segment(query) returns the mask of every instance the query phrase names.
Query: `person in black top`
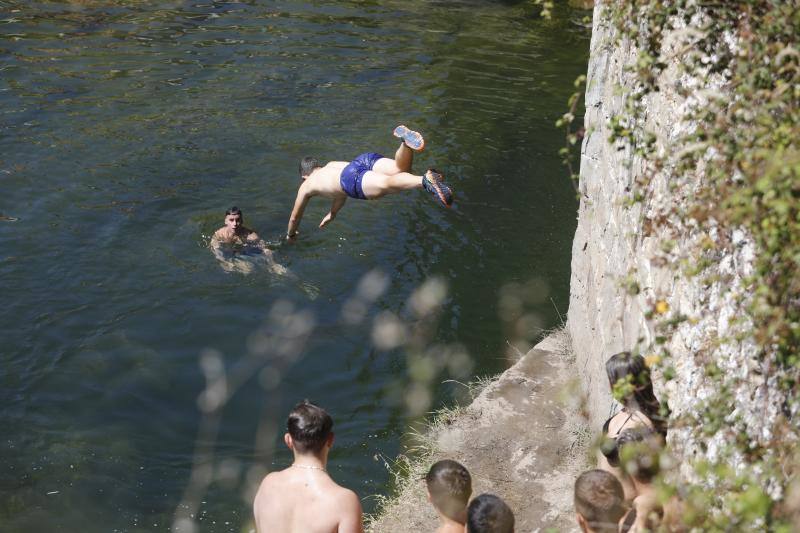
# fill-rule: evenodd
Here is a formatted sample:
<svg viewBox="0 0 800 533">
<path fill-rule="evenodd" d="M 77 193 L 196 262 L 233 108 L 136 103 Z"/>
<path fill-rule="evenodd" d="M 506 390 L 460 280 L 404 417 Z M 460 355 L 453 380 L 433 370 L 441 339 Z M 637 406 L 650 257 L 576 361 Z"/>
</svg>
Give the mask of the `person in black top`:
<svg viewBox="0 0 800 533">
<path fill-rule="evenodd" d="M 669 411 L 667 407 L 660 404 L 654 393 L 649 369 L 641 355 L 622 352 L 610 357 L 606 364 L 606 370 L 610 385 L 615 396 L 623 406 L 622 410 L 607 420 L 603 426 L 602 439 L 600 450 L 602 455 L 598 459 L 598 467 L 613 474 L 621 481 L 625 494 L 625 499 L 630 502 L 637 495 L 631 479 L 619 467 L 617 436 L 624 430 L 629 428 L 644 427 L 652 429 L 664 439 L 666 436 Z"/>
</svg>

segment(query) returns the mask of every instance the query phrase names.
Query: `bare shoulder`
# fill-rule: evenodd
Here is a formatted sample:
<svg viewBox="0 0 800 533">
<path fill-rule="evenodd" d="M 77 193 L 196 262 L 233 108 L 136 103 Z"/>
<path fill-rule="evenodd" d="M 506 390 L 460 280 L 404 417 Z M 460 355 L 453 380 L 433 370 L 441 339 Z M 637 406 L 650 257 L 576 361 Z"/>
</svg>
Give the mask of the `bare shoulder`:
<svg viewBox="0 0 800 533">
<path fill-rule="evenodd" d="M 361 514 L 362 510 L 360 499 L 356 493 L 349 489 L 339 486 L 334 496 L 337 506 L 346 514 Z"/>
<path fill-rule="evenodd" d="M 273 472 L 269 473 L 263 478 L 261 482 L 258 490 L 257 497 L 266 491 L 267 492 L 276 488 L 280 485 L 282 476 L 280 471 L 278 472 Z"/>
<path fill-rule="evenodd" d="M 337 492 L 337 499 L 342 502 L 361 502 L 358 496 L 353 490 L 343 487 L 339 486 Z"/>
<path fill-rule="evenodd" d="M 363 530 L 362 520 L 363 516 L 361 503 L 359 498 L 354 491 L 339 486 L 333 499 L 338 510 L 339 520 L 339 526 L 338 531 L 341 533 L 361 533 Z"/>
<path fill-rule="evenodd" d="M 229 239 L 229 237 L 228 232 L 226 226 L 215 231 L 212 237 L 213 240 L 220 241 L 225 241 Z"/>
</svg>

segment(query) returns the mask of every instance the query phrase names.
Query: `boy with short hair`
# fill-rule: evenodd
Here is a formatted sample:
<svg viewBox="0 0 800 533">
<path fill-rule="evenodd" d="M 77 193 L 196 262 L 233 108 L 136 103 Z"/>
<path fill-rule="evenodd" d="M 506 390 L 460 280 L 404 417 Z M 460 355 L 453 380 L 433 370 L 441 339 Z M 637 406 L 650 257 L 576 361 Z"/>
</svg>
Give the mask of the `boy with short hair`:
<svg viewBox="0 0 800 533">
<path fill-rule="evenodd" d="M 468 506 L 468 515 L 467 520 L 466 533 L 514 533 L 515 521 L 513 513 L 506 503 L 499 497 L 493 494 L 484 493 L 475 498 Z"/>
<path fill-rule="evenodd" d="M 682 501 L 676 496 L 662 500 L 655 485 L 656 478 L 660 473 L 660 457 L 663 451 L 663 443 L 660 435 L 646 427 L 624 429 L 617 438 L 621 467 L 631 477 L 637 494 L 632 503 L 636 517 L 631 531 L 645 531 L 654 530 L 676 532 L 688 530 L 683 522 Z"/>
<path fill-rule="evenodd" d="M 612 474 L 604 470 L 594 469 L 583 473 L 577 478 L 574 488 L 574 504 L 578 523 L 583 533 L 617 533 L 620 529 L 620 523 L 628 511 L 625 504 L 623 487 L 618 479 Z"/>
<path fill-rule="evenodd" d="M 300 174 L 303 181 L 299 188 L 287 228 L 287 238 L 291 240 L 295 237 L 307 203 L 314 196 L 322 196 L 332 200 L 331 209 L 318 226 L 322 228 L 332 221 L 343 206 L 348 197 L 359 199 L 376 199 L 388 194 L 418 188 L 424 188 L 446 207 L 450 207 L 453 200 L 452 192 L 448 186 L 443 183 L 441 174 L 434 169 L 428 169 L 423 177 L 411 174 L 414 151 L 421 151 L 424 146 L 424 140 L 421 134 L 401 125 L 395 128 L 393 134 L 402 140 L 393 160 L 373 152 L 363 153 L 350 162 L 332 161 L 323 166 L 313 157 L 304 157 L 300 163 Z"/>
<path fill-rule="evenodd" d="M 467 516 L 467 505 L 472 491 L 470 474 L 464 466 L 454 460 L 441 460 L 432 465 L 425 478 L 427 487 L 428 499 L 436 510 L 440 518 L 440 525 L 435 533 L 464 533 Z"/>
<path fill-rule="evenodd" d="M 284 442 L 294 455 L 294 462 L 286 469 L 268 474 L 261 483 L 253 503 L 256 527 L 259 533 L 278 531 L 288 533 L 362 533 L 362 511 L 359 498 L 354 492 L 335 483 L 328 474 L 326 468 L 329 453 L 334 441 L 333 420 L 325 410 L 306 400 L 297 404 L 289 414 Z"/>
<path fill-rule="evenodd" d="M 283 275 L 288 274 L 288 270 L 282 265 L 275 263 L 272 252 L 254 230 L 244 226 L 243 213 L 238 207 L 234 206 L 225 211 L 224 226 L 213 234 L 209 246 L 215 256 L 219 261 L 223 269 L 229 272 L 235 271 L 248 274 L 254 270 L 254 264 L 249 261 L 242 261 L 242 256 L 263 255 L 272 272 Z"/>
</svg>

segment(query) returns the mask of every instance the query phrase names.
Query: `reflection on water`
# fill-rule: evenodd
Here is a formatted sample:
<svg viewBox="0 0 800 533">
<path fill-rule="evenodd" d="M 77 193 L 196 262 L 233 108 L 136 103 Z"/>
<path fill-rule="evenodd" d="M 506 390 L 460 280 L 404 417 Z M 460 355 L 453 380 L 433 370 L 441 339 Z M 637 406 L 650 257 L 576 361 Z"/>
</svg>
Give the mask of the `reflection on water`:
<svg viewBox="0 0 800 533">
<path fill-rule="evenodd" d="M 214 0 L 0 0 L 0 213 L 0 269 L 6 311 L 0 317 L 0 397 L 5 435 L 0 445 L 0 528 L 12 531 L 148 531 L 168 529 L 187 486 L 202 420 L 197 401 L 207 383 L 202 354 L 215 353 L 226 376 L 244 369 L 274 308 L 312 315 L 315 326 L 297 360 L 274 372 L 259 369 L 239 384 L 221 412 L 213 445 L 215 477 L 196 510 L 203 531 L 240 531 L 250 515 L 245 488 L 254 469 L 286 466 L 288 452 L 261 453 L 255 442 L 275 442 L 281 430 L 262 421 L 278 421 L 295 401 L 308 396 L 331 410 L 338 434 L 331 464 L 331 475 L 363 496 L 386 491 L 389 476 L 374 456 L 396 456 L 413 402 L 424 396 L 435 406 L 451 401 L 455 390 L 445 379 L 498 372 L 506 366 L 509 342 L 521 351 L 566 310 L 575 198 L 556 156 L 561 137 L 553 128 L 577 75 L 585 70 L 588 34 L 578 23 L 584 12 L 561 11 L 553 22 L 540 21 L 529 2 L 453 1 L 222 2 Z M 396 147 L 390 131 L 401 122 L 425 133 L 426 149 L 416 157 L 416 173 L 436 165 L 456 191 L 456 207 L 446 211 L 417 191 L 372 202 L 351 201 L 327 229 L 314 227 L 329 205 L 311 203 L 297 243 L 281 243 L 298 185 L 297 162 L 303 155 L 342 161 L 368 150 L 390 153 Z M 237 205 L 294 278 L 278 275 L 255 260 L 248 275 L 228 274 L 218 264 L 202 236 L 214 230 L 229 205 Z M 415 288 L 428 279 L 439 280 L 448 288 L 435 322 L 413 322 Z M 431 344 L 405 352 L 424 332 Z M 409 387 L 415 375 L 427 385 L 423 392 Z"/>
</svg>

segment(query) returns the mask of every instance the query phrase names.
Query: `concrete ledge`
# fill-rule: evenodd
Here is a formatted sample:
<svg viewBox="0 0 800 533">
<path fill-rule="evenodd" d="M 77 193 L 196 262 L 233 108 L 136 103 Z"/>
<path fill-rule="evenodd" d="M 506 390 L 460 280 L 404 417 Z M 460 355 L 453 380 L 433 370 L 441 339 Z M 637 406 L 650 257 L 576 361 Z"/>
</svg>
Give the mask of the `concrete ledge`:
<svg viewBox="0 0 800 533">
<path fill-rule="evenodd" d="M 585 465 L 588 432 L 578 410 L 580 396 L 568 347 L 568 337 L 564 331 L 551 336 L 531 350 L 513 366 L 493 380 L 468 406 L 430 435 L 433 449 L 411 472 L 418 480 L 434 461 L 445 458 L 457 460 L 468 468 L 473 478 L 473 496 L 487 491 L 503 498 L 514 511 L 518 532 L 540 531 L 551 527 L 559 531 L 577 530 L 572 509 L 572 489 L 575 478 Z M 415 481 L 404 485 L 399 494 L 388 503 L 368 529 L 375 532 L 432 531 L 437 527 L 437 517 L 426 497 L 423 482 Z"/>
</svg>

